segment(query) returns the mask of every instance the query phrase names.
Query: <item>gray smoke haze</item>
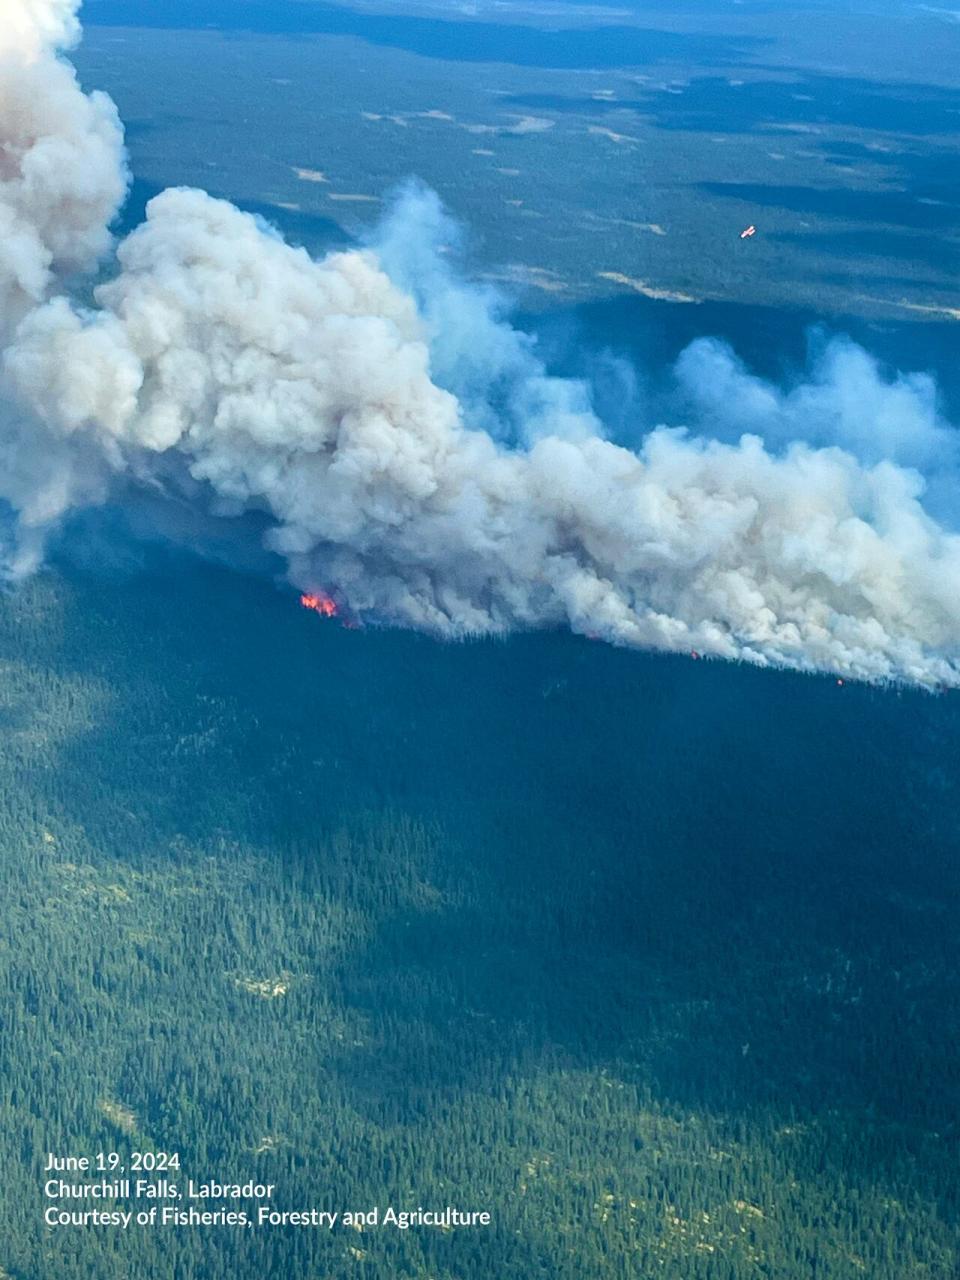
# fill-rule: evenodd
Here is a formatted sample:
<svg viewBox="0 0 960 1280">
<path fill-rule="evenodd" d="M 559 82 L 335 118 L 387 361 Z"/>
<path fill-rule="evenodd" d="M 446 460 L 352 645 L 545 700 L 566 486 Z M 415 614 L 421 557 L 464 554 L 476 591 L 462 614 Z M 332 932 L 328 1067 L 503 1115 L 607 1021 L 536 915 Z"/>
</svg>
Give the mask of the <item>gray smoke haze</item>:
<svg viewBox="0 0 960 1280">
<path fill-rule="evenodd" d="M 582 439 L 604 434 L 603 425 L 592 410 L 590 388 L 581 379 L 549 377 L 536 353 L 534 338 L 514 328 L 509 321 L 509 302 L 492 286 L 471 284 L 460 276 L 453 265 L 462 240 L 461 230 L 447 214 L 435 193 L 419 184 L 409 182 L 369 241 L 391 281 L 415 300 L 429 348 L 432 379 L 457 397 L 464 423 L 510 445 L 527 445 L 544 436 Z"/>
<path fill-rule="evenodd" d="M 611 642 L 929 685 L 960 685 L 960 538 L 925 505 L 926 482 L 953 483 L 956 436 L 939 415 L 933 384 L 916 374 L 889 381 L 866 353 L 847 341 L 827 346 L 806 385 L 782 391 L 751 376 L 722 343 L 697 341 L 681 357 L 676 374 L 696 413 L 691 431 L 654 426 L 634 452 L 605 438 L 584 382 L 549 377 L 530 339 L 511 328 L 499 296 L 459 280 L 446 251 L 457 236 L 433 194 L 411 186 L 368 248 L 312 260 L 257 220 L 197 190 L 171 189 L 149 203 L 146 222 L 117 247 L 117 273 L 97 290 L 94 310 L 75 305 L 56 279 L 104 251 L 105 229 L 126 182 L 118 125 L 105 98 L 84 98 L 56 50 L 73 32 L 70 4 L 15 0 L 16 22 L 2 29 L 0 217 L 15 218 L 24 247 L 0 258 L 0 290 L 13 300 L 1 366 L 0 492 L 14 515 L 4 556 L 7 574 L 27 573 L 41 561 L 44 538 L 73 508 L 106 500 L 120 480 L 162 494 L 186 476 L 206 508 L 225 518 L 255 510 L 268 519 L 267 545 L 285 558 L 291 584 L 332 594 L 349 612 L 454 637 L 560 624 Z M 76 161 L 47 167 L 32 157 L 50 152 Z"/>
</svg>

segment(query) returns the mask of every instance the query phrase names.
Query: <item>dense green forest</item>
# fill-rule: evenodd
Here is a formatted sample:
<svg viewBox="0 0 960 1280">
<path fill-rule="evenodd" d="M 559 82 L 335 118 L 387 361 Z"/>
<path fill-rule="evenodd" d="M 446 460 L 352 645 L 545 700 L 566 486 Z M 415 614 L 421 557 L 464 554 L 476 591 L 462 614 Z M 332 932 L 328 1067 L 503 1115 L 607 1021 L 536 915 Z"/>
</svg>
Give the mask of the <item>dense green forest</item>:
<svg viewBox="0 0 960 1280">
<path fill-rule="evenodd" d="M 52 570 L 0 598 L 0 1115 L 0 1274 L 16 1280 L 340 1280 L 593 1280 L 662 1275 L 673 1280 L 953 1280 L 960 1270 L 960 973 L 958 969 L 960 700 L 627 652 L 556 634 L 446 647 L 407 633 L 347 629 L 302 610 L 287 590 L 173 557 L 126 575 Z M 278 1208 L 458 1207 L 492 1212 L 488 1229 L 45 1229 L 41 1166 L 47 1153 L 131 1149 L 180 1151 L 184 1178 L 273 1182 Z"/>
</svg>

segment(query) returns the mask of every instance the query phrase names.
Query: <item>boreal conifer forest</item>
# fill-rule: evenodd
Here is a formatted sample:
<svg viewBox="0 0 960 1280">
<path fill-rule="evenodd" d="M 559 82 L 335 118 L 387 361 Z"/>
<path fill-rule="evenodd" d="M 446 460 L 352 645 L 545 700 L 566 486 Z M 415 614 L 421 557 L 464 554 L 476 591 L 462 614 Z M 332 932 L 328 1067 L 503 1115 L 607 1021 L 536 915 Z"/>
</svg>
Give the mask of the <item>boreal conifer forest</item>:
<svg viewBox="0 0 960 1280">
<path fill-rule="evenodd" d="M 129 569 L 61 566 L 7 591 L 0 600 L 0 1109 L 0 1274 L 8 1280 L 501 1280 L 954 1280 L 960 1270 L 960 1022 L 958 790 L 960 699 L 622 651 L 561 634 L 452 645 L 384 629 L 353 630 L 301 609 L 290 590 L 183 558 L 154 556 Z M 488 1228 L 45 1228 L 42 1166 L 48 1152 L 179 1151 L 185 1179 L 273 1183 L 277 1209 L 458 1208 L 491 1212 Z"/>
</svg>

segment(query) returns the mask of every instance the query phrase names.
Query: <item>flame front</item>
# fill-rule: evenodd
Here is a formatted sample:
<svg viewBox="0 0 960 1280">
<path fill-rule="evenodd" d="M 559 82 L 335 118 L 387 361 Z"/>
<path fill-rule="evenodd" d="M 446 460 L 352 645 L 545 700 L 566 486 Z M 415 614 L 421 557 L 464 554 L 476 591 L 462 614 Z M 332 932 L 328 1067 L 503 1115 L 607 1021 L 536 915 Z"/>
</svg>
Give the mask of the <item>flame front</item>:
<svg viewBox="0 0 960 1280">
<path fill-rule="evenodd" d="M 300 595 L 300 603 L 302 607 L 313 611 L 324 617 L 335 617 L 338 612 L 337 606 L 333 599 L 324 593 L 305 593 Z"/>
</svg>

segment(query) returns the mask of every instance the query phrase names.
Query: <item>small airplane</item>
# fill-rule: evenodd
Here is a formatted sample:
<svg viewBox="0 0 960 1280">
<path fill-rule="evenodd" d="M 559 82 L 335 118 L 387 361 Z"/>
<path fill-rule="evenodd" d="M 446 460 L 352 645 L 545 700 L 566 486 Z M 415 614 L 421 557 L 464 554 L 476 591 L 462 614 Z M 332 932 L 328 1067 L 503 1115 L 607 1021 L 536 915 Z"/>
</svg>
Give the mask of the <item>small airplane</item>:
<svg viewBox="0 0 960 1280">
<path fill-rule="evenodd" d="M 740 233 L 740 239 L 744 240 L 753 236 L 756 234 L 756 227 L 751 224 Z"/>
</svg>

